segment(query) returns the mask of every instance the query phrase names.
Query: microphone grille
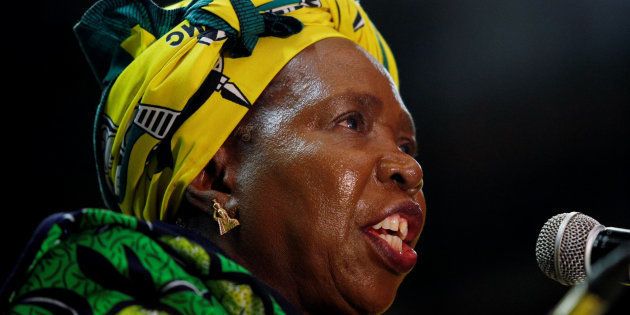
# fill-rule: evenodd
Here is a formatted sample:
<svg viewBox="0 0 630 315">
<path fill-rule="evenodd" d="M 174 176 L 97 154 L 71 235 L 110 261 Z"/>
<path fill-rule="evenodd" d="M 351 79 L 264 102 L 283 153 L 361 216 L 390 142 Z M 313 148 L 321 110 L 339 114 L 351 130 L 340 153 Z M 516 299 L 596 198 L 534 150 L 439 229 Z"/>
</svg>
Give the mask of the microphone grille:
<svg viewBox="0 0 630 315">
<path fill-rule="evenodd" d="M 593 218 L 577 212 L 563 213 L 554 216 L 545 223 L 539 235 L 536 246 L 536 257 L 539 267 L 543 273 L 552 279 L 566 285 L 572 285 L 582 282 L 586 277 L 586 267 L 585 256 L 588 236 L 591 230 L 600 224 Z"/>
</svg>

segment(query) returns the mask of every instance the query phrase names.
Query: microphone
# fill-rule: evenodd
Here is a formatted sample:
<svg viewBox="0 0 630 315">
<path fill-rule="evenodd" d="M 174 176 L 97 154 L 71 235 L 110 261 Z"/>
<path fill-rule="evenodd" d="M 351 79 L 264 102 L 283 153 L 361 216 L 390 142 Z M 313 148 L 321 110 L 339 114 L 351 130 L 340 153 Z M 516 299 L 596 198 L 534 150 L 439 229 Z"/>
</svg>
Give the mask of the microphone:
<svg viewBox="0 0 630 315">
<path fill-rule="evenodd" d="M 540 269 L 550 278 L 564 285 L 574 285 L 582 282 L 593 274 L 593 265 L 614 250 L 624 244 L 630 244 L 630 230 L 604 226 L 594 219 L 579 212 L 557 214 L 549 219 L 542 228 L 536 243 L 536 258 Z M 630 264 L 624 281 L 630 283 Z"/>
</svg>

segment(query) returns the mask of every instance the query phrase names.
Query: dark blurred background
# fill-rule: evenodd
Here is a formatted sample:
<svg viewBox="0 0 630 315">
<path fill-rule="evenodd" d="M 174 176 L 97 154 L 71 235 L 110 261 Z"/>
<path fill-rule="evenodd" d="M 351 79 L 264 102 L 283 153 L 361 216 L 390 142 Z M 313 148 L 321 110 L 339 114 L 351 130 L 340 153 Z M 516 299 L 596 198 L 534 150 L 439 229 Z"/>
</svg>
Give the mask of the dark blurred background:
<svg viewBox="0 0 630 315">
<path fill-rule="evenodd" d="M 543 276 L 536 265 L 534 250 L 538 232 L 547 219 L 558 212 L 582 211 L 606 225 L 630 228 L 630 126 L 630 0 L 583 1 L 503 0 L 476 1 L 472 0 L 410 0 L 388 1 L 365 0 L 361 2 L 390 44 L 399 62 L 402 95 L 415 118 L 421 149 L 419 159 L 425 171 L 428 220 L 419 245 L 420 262 L 402 286 L 390 313 L 469 314 L 545 314 L 568 290 Z M 25 101 L 5 105 L 18 110 L 16 117 L 25 123 L 5 132 L 10 138 L 4 142 L 5 158 L 9 158 L 4 189 L 5 205 L 1 236 L 6 240 L 0 275 L 6 275 L 41 219 L 53 212 L 103 206 L 98 192 L 91 146 L 92 121 L 100 90 L 74 38 L 71 27 L 94 1 L 45 1 L 33 6 L 39 18 L 25 38 L 29 49 L 13 48 L 16 63 L 25 69 L 16 75 L 7 92 Z M 630 297 L 627 292 L 610 314 L 629 314 Z M 26 88 L 26 96 L 16 88 Z"/>
</svg>

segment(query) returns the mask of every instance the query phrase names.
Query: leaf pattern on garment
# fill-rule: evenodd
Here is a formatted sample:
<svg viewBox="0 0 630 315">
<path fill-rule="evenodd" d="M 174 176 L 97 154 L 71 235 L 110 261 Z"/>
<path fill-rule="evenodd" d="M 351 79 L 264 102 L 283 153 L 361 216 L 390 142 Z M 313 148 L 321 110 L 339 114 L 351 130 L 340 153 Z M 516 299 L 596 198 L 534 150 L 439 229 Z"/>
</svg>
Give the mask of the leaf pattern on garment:
<svg viewBox="0 0 630 315">
<path fill-rule="evenodd" d="M 112 309 L 112 314 L 115 314 L 130 306 L 136 306 L 141 307 L 146 310 L 167 312 L 167 314 L 181 314 L 168 305 L 162 303 L 161 299 L 165 296 L 172 293 L 184 291 L 189 291 L 202 296 L 203 292 L 189 282 L 178 280 L 172 281 L 166 284 L 161 288 L 156 287 L 150 272 L 144 266 L 140 261 L 137 255 L 129 247 L 124 246 L 125 255 L 127 260 L 128 270 L 128 276 L 120 274 L 116 268 L 110 263 L 108 259 L 99 253 L 85 246 L 77 246 L 77 260 L 82 272 L 89 278 L 106 289 L 120 291 L 130 296 L 134 300 L 118 303 Z"/>
<path fill-rule="evenodd" d="M 45 288 L 32 291 L 20 297 L 20 304 L 31 305 L 37 306 L 46 310 L 54 314 L 63 315 L 89 315 L 93 314 L 89 304 L 83 297 L 71 290 L 56 288 Z"/>
<path fill-rule="evenodd" d="M 140 313 L 169 314 L 285 314 L 290 307 L 280 302 L 270 289 L 204 239 L 180 228 L 160 222 L 146 222 L 107 210 L 88 209 L 78 212 L 54 215 L 40 225 L 19 269 L 11 277 L 1 296 L 9 303 L 10 311 L 0 313 L 23 314 L 136 314 Z"/>
</svg>

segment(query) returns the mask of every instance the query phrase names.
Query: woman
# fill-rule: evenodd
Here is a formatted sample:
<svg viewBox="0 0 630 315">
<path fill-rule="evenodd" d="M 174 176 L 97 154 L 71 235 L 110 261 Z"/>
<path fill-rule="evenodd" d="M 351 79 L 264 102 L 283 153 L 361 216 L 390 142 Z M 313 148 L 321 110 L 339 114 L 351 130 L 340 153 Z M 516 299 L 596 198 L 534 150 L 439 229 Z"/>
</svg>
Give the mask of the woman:
<svg viewBox="0 0 630 315">
<path fill-rule="evenodd" d="M 424 222 L 425 206 L 422 190 L 422 170 L 413 157 L 416 149 L 414 124 L 398 93 L 396 67 L 388 47 L 360 7 L 354 1 L 185 1 L 163 10 L 148 1 L 104 0 L 92 7 L 75 28 L 84 50 L 105 90 L 96 123 L 96 153 L 103 195 L 109 207 L 148 221 L 108 211 L 91 209 L 51 217 L 40 228 L 15 275 L 4 288 L 14 312 L 123 313 L 150 311 L 187 314 L 208 313 L 277 313 L 312 312 L 381 313 L 393 302 L 398 286 L 417 261 L 415 247 Z"/>
</svg>

